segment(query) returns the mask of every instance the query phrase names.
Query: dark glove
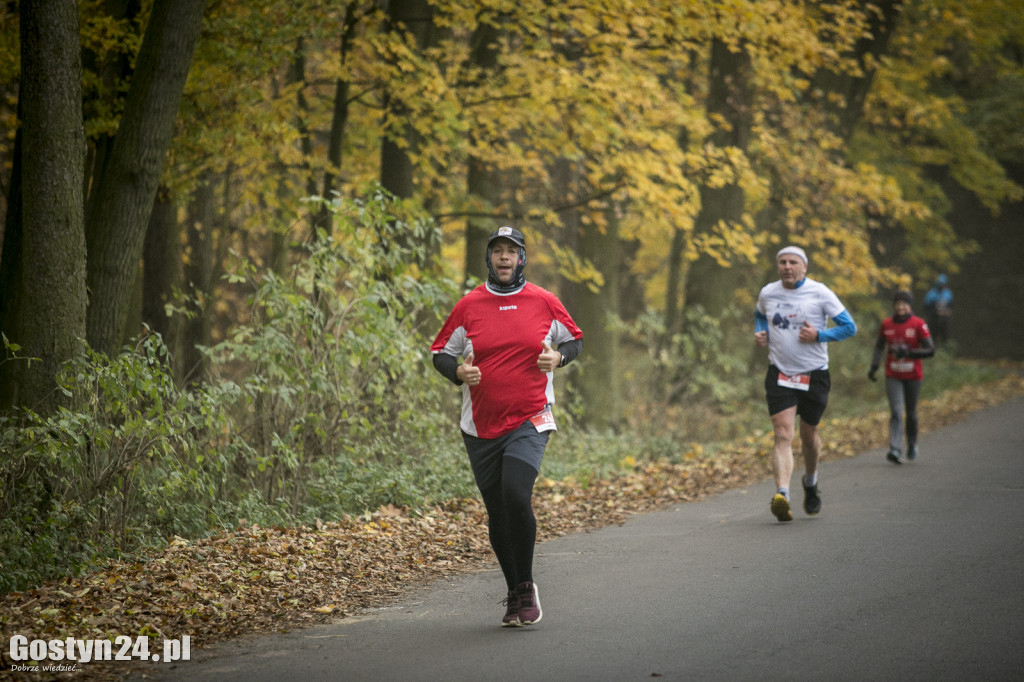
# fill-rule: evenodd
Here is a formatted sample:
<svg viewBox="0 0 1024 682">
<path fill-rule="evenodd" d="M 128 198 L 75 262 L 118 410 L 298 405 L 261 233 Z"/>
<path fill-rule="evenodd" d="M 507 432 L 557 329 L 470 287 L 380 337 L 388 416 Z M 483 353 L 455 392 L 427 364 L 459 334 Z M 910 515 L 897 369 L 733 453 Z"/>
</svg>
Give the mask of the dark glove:
<svg viewBox="0 0 1024 682">
<path fill-rule="evenodd" d="M 877 380 L 876 379 L 875 375 L 878 369 L 877 365 L 873 367 L 871 367 L 867 375 L 869 379 L 873 382 Z"/>
<path fill-rule="evenodd" d="M 893 355 L 898 359 L 902 359 L 910 357 L 910 350 L 903 346 L 898 346 L 893 351 Z"/>
</svg>

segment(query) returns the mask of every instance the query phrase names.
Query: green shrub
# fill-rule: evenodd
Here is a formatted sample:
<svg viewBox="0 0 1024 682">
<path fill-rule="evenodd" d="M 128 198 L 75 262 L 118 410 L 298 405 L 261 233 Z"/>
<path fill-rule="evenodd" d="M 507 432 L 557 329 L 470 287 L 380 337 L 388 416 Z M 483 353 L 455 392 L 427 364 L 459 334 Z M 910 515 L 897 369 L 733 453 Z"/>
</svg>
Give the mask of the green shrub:
<svg viewBox="0 0 1024 682">
<path fill-rule="evenodd" d="M 142 544 L 161 520 L 145 510 L 157 502 L 150 495 L 150 487 L 177 478 L 189 468 L 180 455 L 188 453 L 202 416 L 193 408 L 193 397 L 178 390 L 172 381 L 164 345 L 158 335 L 145 335 L 135 347 L 112 360 L 90 351 L 67 366 L 58 377 L 59 388 L 72 397 L 73 408 L 62 408 L 47 418 L 30 412 L 2 422 L 2 437 L 7 455 L 0 463 L 0 544 L 7 549 L 3 558 L 6 588 L 13 589 L 16 575 L 29 575 L 33 565 L 42 577 L 65 573 L 68 566 L 85 566 L 97 557 Z"/>
<path fill-rule="evenodd" d="M 472 481 L 458 448 L 454 393 L 430 366 L 428 345 L 457 292 L 452 283 L 417 270 L 423 256 L 408 245 L 437 239 L 436 229 L 427 223 L 402 222 L 385 196 L 362 202 L 335 203 L 336 229 L 331 235 L 322 234 L 289 280 L 242 262 L 230 279 L 251 289 L 249 322 L 231 331 L 226 340 L 206 350 L 210 370 L 205 384 L 187 389 L 176 386 L 166 349 L 158 335 L 146 334 L 114 359 L 90 352 L 69 365 L 58 380 L 74 406 L 46 418 L 29 412 L 0 422 L 0 442 L 6 455 L 0 463 L 0 575 L 0 589 L 13 590 L 87 566 L 103 557 L 137 550 L 177 535 L 195 536 L 246 521 L 264 524 L 297 524 L 390 504 L 415 506 L 445 497 L 472 494 Z"/>
</svg>

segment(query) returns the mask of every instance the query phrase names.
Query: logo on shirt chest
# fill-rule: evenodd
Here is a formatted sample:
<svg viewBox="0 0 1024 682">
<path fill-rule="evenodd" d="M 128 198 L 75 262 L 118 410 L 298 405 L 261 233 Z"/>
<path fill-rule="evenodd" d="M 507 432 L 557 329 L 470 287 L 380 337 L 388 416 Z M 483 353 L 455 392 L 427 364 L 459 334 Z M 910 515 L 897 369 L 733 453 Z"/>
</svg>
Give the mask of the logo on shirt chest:
<svg viewBox="0 0 1024 682">
<path fill-rule="evenodd" d="M 517 310 L 517 306 L 515 305 L 502 305 L 504 306 L 499 306 L 499 311 Z"/>
<path fill-rule="evenodd" d="M 801 310 L 798 306 L 791 303 L 776 303 L 774 313 L 771 318 L 771 324 L 773 328 L 780 330 L 797 330 L 799 327 L 798 319 L 801 315 Z"/>
</svg>

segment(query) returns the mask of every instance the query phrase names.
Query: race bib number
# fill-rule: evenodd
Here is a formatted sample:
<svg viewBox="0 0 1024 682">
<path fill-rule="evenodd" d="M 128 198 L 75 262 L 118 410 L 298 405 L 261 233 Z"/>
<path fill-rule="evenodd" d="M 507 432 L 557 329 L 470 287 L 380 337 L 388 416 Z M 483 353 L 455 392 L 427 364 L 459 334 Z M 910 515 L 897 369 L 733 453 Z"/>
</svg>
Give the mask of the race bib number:
<svg viewBox="0 0 1024 682">
<path fill-rule="evenodd" d="M 910 372 L 914 370 L 914 361 L 905 359 L 897 359 L 890 362 L 890 369 L 894 372 L 901 373 L 906 372 Z"/>
<path fill-rule="evenodd" d="M 531 423 L 533 424 L 538 432 L 557 430 L 552 410 L 550 406 L 546 406 L 544 410 L 538 414 L 530 418 Z"/>
<path fill-rule="evenodd" d="M 786 375 L 780 372 L 778 379 L 778 385 L 784 387 L 797 390 L 808 391 L 810 384 L 810 374 Z"/>
</svg>

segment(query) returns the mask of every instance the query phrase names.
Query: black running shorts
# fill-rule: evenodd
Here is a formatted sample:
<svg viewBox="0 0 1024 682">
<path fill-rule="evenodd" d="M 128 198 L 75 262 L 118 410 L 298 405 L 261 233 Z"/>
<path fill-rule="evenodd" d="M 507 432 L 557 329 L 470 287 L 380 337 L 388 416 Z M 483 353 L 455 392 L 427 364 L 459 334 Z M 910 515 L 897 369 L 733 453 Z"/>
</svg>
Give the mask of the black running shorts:
<svg viewBox="0 0 1024 682">
<path fill-rule="evenodd" d="M 779 369 L 770 364 L 765 380 L 766 396 L 769 414 L 773 415 L 796 405 L 798 414 L 804 423 L 813 426 L 818 424 L 827 406 L 830 387 L 830 375 L 827 369 L 811 371 L 809 389 L 805 391 L 778 385 Z"/>
<path fill-rule="evenodd" d="M 493 439 L 485 439 L 473 436 L 463 432 L 463 437 L 475 480 L 479 489 L 483 491 L 501 479 L 502 461 L 505 456 L 513 457 L 526 463 L 539 472 L 542 460 L 551 431 L 538 432 L 532 422 L 528 420 L 522 425 L 513 431 Z"/>
</svg>

